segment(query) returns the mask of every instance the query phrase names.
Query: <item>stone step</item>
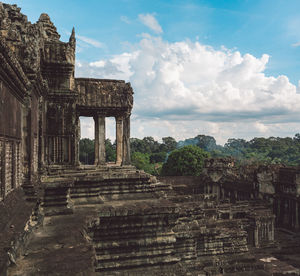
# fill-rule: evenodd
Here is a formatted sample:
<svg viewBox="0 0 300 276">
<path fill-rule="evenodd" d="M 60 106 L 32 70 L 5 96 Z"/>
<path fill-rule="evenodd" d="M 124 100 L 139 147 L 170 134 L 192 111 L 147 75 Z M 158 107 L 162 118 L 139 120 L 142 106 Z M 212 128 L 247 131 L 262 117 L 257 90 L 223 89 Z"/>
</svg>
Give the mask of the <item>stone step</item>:
<svg viewBox="0 0 300 276">
<path fill-rule="evenodd" d="M 144 267 L 156 265 L 165 264 L 175 263 L 179 261 L 180 259 L 174 256 L 166 255 L 159 255 L 154 257 L 148 258 L 141 258 L 126 260 L 122 260 L 119 262 L 114 261 L 110 262 L 109 261 L 105 262 L 99 261 L 96 264 L 96 271 L 115 270 L 119 271 L 119 270 L 131 268 L 136 267 Z"/>
<path fill-rule="evenodd" d="M 176 241 L 174 235 L 170 234 L 169 235 L 165 234 L 159 234 L 155 233 L 155 229 L 153 229 L 152 237 L 150 236 L 146 236 L 142 239 L 135 239 L 132 237 L 125 238 L 121 239 L 116 239 L 116 237 L 113 239 L 109 241 L 103 240 L 94 240 L 94 245 L 97 250 L 113 250 L 117 248 L 131 248 L 135 246 L 141 247 L 142 246 L 146 246 L 146 247 L 150 245 L 156 246 L 162 244 L 166 246 L 169 244 L 174 244 Z"/>
<path fill-rule="evenodd" d="M 174 247 L 175 246 L 172 245 L 168 246 L 160 246 L 142 247 L 137 250 L 132 250 L 132 248 L 122 248 L 122 250 L 115 251 L 111 255 L 111 251 L 107 250 L 103 251 L 96 250 L 97 255 L 96 259 L 99 261 L 103 261 L 124 260 L 146 257 L 162 255 L 170 255 L 174 254 Z"/>
<path fill-rule="evenodd" d="M 172 190 L 172 186 L 163 182 L 155 182 L 157 183 L 152 183 L 151 182 L 150 187 L 156 191 L 165 191 Z"/>
</svg>

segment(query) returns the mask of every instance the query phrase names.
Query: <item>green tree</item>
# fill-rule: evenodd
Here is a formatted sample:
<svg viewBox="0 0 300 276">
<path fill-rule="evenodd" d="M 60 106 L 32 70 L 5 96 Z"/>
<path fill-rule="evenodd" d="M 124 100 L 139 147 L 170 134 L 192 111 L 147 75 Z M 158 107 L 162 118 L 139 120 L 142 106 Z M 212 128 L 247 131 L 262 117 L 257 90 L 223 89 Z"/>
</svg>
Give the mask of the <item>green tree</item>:
<svg viewBox="0 0 300 276">
<path fill-rule="evenodd" d="M 159 143 L 156 141 L 155 141 L 153 137 L 149 136 L 148 137 L 144 137 L 143 140 L 145 147 L 145 153 L 152 153 L 159 152 Z"/>
<path fill-rule="evenodd" d="M 217 147 L 215 138 L 211 136 L 203 135 L 199 135 L 194 138 L 197 140 L 197 144 L 196 145 L 206 151 L 211 151 L 216 149 Z"/>
<path fill-rule="evenodd" d="M 150 155 L 150 163 L 161 163 L 165 161 L 167 156 L 167 153 L 165 152 L 157 152 L 159 153 L 154 153 Z"/>
<path fill-rule="evenodd" d="M 161 175 L 187 176 L 197 176 L 201 174 L 203 167 L 205 159 L 209 157 L 209 153 L 196 146 L 190 145 L 173 151 L 168 157 L 167 161 L 163 165 Z"/>
<path fill-rule="evenodd" d="M 110 139 L 106 139 L 105 141 L 106 155 L 106 162 L 115 162 L 116 160 L 116 145 L 111 143 L 111 140 Z"/>
<path fill-rule="evenodd" d="M 160 146 L 160 151 L 163 152 L 170 152 L 177 148 L 177 143 L 175 139 L 174 138 L 169 136 L 170 137 L 163 137 L 162 140 L 163 142 Z"/>
<path fill-rule="evenodd" d="M 146 170 L 150 163 L 150 159 L 148 154 L 146 154 L 139 152 L 134 152 L 131 157 L 132 164 L 138 169 L 141 169 Z"/>
<path fill-rule="evenodd" d="M 145 153 L 147 152 L 147 149 L 146 149 L 144 141 L 140 139 L 136 138 L 130 138 L 130 143 L 131 151 L 132 155 L 134 152 L 138 152 Z"/>
<path fill-rule="evenodd" d="M 94 164 L 94 157 L 95 159 L 94 150 L 94 140 L 92 140 L 88 138 L 83 138 L 85 139 L 81 139 L 79 143 L 79 159 L 82 164 Z"/>
</svg>

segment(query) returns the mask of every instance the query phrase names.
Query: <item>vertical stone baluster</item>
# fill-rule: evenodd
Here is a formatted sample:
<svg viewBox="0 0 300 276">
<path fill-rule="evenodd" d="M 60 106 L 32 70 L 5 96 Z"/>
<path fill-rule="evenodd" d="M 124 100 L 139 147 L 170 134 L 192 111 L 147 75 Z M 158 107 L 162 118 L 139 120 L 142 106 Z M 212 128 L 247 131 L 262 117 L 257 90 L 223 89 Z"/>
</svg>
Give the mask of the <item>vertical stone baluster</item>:
<svg viewBox="0 0 300 276">
<path fill-rule="evenodd" d="M 130 113 L 127 113 L 124 119 L 123 126 L 123 157 L 122 164 L 125 165 L 129 165 L 131 164 L 130 147 Z"/>
<path fill-rule="evenodd" d="M 53 141 L 53 162 L 55 165 L 56 161 L 56 137 L 54 136 L 52 137 Z"/>
<path fill-rule="evenodd" d="M 57 165 L 59 158 L 58 153 L 59 155 L 58 142 L 58 136 L 55 137 L 56 147 L 56 162 L 55 162 Z"/>
<path fill-rule="evenodd" d="M 117 165 L 121 165 L 122 164 L 123 156 L 123 117 L 121 116 L 117 116 L 119 117 L 116 117 L 116 154 L 116 163 Z"/>
<path fill-rule="evenodd" d="M 296 197 L 295 204 L 295 229 L 298 230 L 299 228 L 299 217 L 298 206 L 298 202 Z"/>
<path fill-rule="evenodd" d="M 61 162 L 61 136 L 59 136 L 57 137 L 58 149 L 58 162 L 56 162 L 60 164 Z"/>
<path fill-rule="evenodd" d="M 11 161 L 12 167 L 12 176 L 11 189 L 14 190 L 12 189 L 16 188 L 16 179 L 17 175 L 16 171 L 17 167 L 16 158 L 16 143 L 14 140 L 12 143 L 12 163 Z"/>
<path fill-rule="evenodd" d="M 96 115 L 95 117 L 94 115 L 95 127 L 95 165 L 104 165 L 106 161 L 105 141 L 105 116 L 101 115 Z"/>
<path fill-rule="evenodd" d="M 68 139 L 68 163 L 71 163 L 71 137 L 69 134 Z"/>
<path fill-rule="evenodd" d="M 63 163 L 64 149 L 63 138 L 64 140 L 63 136 L 60 136 L 60 163 Z"/>
<path fill-rule="evenodd" d="M 96 165 L 98 165 L 99 161 L 99 126 L 98 115 L 96 115 L 93 117 L 94 121 L 94 134 L 95 138 L 94 142 L 95 140 L 94 147 L 95 156 L 94 163 Z"/>
<path fill-rule="evenodd" d="M 79 150 L 80 132 L 80 122 L 79 115 L 76 115 L 74 126 L 75 132 L 75 137 L 72 137 L 72 146 L 74 150 L 73 158 L 75 158 L 71 161 L 74 162 L 75 167 L 80 165 L 79 158 Z M 72 154 L 72 151 L 71 152 Z"/>
<path fill-rule="evenodd" d="M 98 116 L 98 122 L 99 126 L 98 128 L 99 132 L 98 136 L 99 140 L 99 158 L 98 165 L 104 165 L 106 162 L 106 152 L 105 143 L 106 135 L 105 116 Z"/>
</svg>

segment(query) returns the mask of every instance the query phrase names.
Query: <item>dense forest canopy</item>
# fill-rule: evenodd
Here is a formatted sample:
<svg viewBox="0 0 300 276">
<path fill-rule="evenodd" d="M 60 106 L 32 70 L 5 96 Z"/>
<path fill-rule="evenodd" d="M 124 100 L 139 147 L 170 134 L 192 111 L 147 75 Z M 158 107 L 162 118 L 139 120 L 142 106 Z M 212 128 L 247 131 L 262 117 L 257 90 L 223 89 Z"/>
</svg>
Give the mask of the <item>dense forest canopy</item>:
<svg viewBox="0 0 300 276">
<path fill-rule="evenodd" d="M 161 142 L 156 141 L 153 137 L 146 137 L 142 139 L 134 138 L 130 138 L 132 163 L 139 169 L 143 169 L 147 172 L 155 175 L 166 174 L 166 168 L 162 172 L 163 163 L 165 168 L 172 160 L 173 168 L 175 165 L 172 155 L 181 155 L 182 158 L 189 155 L 184 151 L 177 150 L 187 146 L 193 146 L 202 149 L 204 156 L 208 156 L 206 153 L 213 157 L 220 157 L 233 156 L 239 163 L 275 164 L 279 163 L 292 166 L 300 165 L 300 135 L 298 132 L 293 138 L 289 137 L 282 138 L 278 137 L 272 137 L 266 138 L 256 137 L 249 141 L 243 139 L 231 138 L 226 142 L 224 146 L 218 145 L 214 137 L 205 135 L 201 135 L 178 142 L 173 137 L 164 137 Z M 94 141 L 86 138 L 80 140 L 80 161 L 84 164 L 94 164 Z M 106 138 L 106 162 L 115 162 L 115 151 L 116 145 Z M 189 148 L 197 157 L 197 150 Z M 179 174 L 177 169 L 176 175 Z M 171 159 L 169 160 L 168 155 Z"/>
</svg>

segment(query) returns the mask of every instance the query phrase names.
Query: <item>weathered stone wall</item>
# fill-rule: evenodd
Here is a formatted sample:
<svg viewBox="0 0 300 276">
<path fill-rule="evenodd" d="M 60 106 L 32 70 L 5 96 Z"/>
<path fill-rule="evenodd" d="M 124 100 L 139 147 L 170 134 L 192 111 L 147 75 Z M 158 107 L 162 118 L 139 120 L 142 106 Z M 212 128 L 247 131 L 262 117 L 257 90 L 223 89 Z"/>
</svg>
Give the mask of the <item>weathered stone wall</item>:
<svg viewBox="0 0 300 276">
<path fill-rule="evenodd" d="M 240 201 L 257 199 L 262 200 L 269 204 L 272 211 L 275 216 L 275 222 L 276 226 L 285 228 L 296 231 L 300 230 L 300 198 L 299 187 L 300 171 L 298 167 L 290 168 L 279 165 L 261 166 L 234 166 L 231 159 L 223 159 L 211 160 L 207 161 L 202 175 L 198 177 L 161 177 L 160 180 L 171 184 L 174 190 L 180 194 L 196 194 L 200 193 L 215 194 L 218 200 L 229 200 L 232 204 Z M 264 223 L 258 223 L 257 229 L 263 228 L 261 231 L 267 232 L 264 228 L 271 229 Z M 268 234 L 257 234 L 259 240 L 263 240 Z M 268 225 L 273 222 L 269 221 Z"/>
<path fill-rule="evenodd" d="M 166 177 L 158 177 L 159 181 L 166 183 L 172 186 L 173 189 L 179 194 L 203 194 L 204 190 L 205 184 L 202 178 L 203 177 L 189 176 L 177 176 L 171 177 L 173 176 L 170 176 Z"/>
<path fill-rule="evenodd" d="M 15 65 L 15 60 L 9 55 L 7 46 L 3 40 L 0 43 L 0 50 L 1 48 L 0 59 L 4 68 L 0 68 L 0 167 L 1 165 L 0 174 L 0 199 L 3 199 L 7 194 L 20 185 L 21 181 L 22 170 L 21 159 L 22 119 L 22 99 L 24 96 L 24 91 L 22 91 L 22 87 L 15 88 L 15 83 L 22 82 L 17 73 L 23 73 L 18 71 L 20 68 Z"/>
<path fill-rule="evenodd" d="M 45 155 L 46 163 L 49 165 L 54 164 L 74 164 L 75 160 L 75 148 L 77 128 L 76 114 L 75 105 L 74 94 L 66 96 L 62 99 L 51 98 L 48 102 L 47 106 L 46 119 Z"/>
<path fill-rule="evenodd" d="M 18 139 L 21 140 L 21 104 L 18 100 L 14 95 L 11 89 L 8 88 L 3 81 L 0 80 L 0 136 Z"/>
</svg>

